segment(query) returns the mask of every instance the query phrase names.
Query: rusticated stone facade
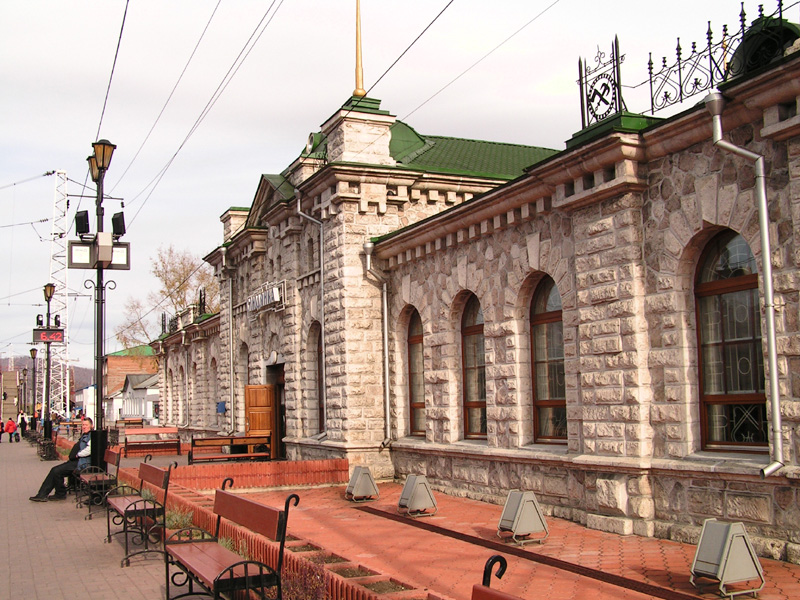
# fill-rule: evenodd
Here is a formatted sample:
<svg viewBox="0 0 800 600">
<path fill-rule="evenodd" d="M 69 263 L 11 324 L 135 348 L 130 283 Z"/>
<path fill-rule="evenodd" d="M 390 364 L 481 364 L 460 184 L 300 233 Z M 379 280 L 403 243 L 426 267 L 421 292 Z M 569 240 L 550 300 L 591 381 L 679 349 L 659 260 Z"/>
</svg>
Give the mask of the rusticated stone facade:
<svg viewBox="0 0 800 600">
<path fill-rule="evenodd" d="M 712 238 L 724 231 L 742 235 L 758 264 L 758 297 L 764 302 L 763 260 L 752 164 L 712 145 L 711 118 L 702 105 L 638 131 L 598 127 L 595 136 L 529 167 L 523 176 L 506 183 L 488 177 L 418 173 L 394 163 L 390 155 L 391 117 L 380 111 L 339 110 L 321 127 L 329 142 L 327 157 L 317 154 L 313 135 L 306 152 L 279 177 L 264 175 L 250 210 L 231 209 L 224 217 L 224 243 L 205 258 L 218 270 L 223 306 L 208 337 L 180 338 L 180 331 L 163 340 L 170 423 L 204 414 L 221 399 L 229 408 L 223 428 L 243 430 L 245 386 L 273 384 L 281 390 L 283 455 L 292 459 L 347 457 L 352 464 L 369 464 L 378 478 L 424 474 L 436 489 L 502 503 L 509 489 L 533 490 L 547 513 L 607 531 L 696 541 L 704 518 L 744 521 L 760 554 L 800 563 L 800 136 L 800 55 L 793 55 L 767 71 L 724 87 L 727 103 L 722 121 L 726 139 L 764 157 L 775 298 L 783 469 L 762 480 L 758 470 L 772 461 L 773 432 L 769 446 L 714 448 L 703 441 L 696 285 L 698 267 Z M 561 300 L 566 427 L 563 439 L 541 441 L 535 431 L 531 307 L 538 285 L 549 276 Z M 485 436 L 466 436 L 463 314 L 472 295 L 482 308 L 485 369 Z M 409 324 L 416 310 L 422 323 L 423 435 L 411 435 Z M 212 377 L 179 387 L 181 367 L 193 377 L 216 372 L 216 397 L 211 398 Z M 281 288 L 280 302 L 254 303 L 267 285 Z M 368 258 L 364 243 L 375 243 Z"/>
<path fill-rule="evenodd" d="M 434 219 L 377 244 L 376 254 L 385 260 L 393 290 L 389 321 L 396 324 L 395 356 L 405 356 L 404 332 L 411 306 L 420 313 L 425 338 L 426 437 L 404 437 L 408 411 L 404 362 L 398 359 L 393 374 L 397 440 L 391 449 L 397 475 L 424 472 L 432 483 L 452 491 L 501 501 L 509 488 L 531 489 L 552 514 L 578 520 L 593 528 L 695 541 L 703 520 L 710 517 L 746 522 L 760 554 L 796 561 L 800 556 L 798 517 L 798 396 L 791 365 L 796 363 L 798 331 L 798 263 L 797 240 L 800 162 L 796 84 L 787 84 L 798 66 L 781 70 L 726 89 L 725 129 L 733 142 L 765 157 L 777 322 L 778 365 L 785 469 L 762 482 L 757 471 L 771 461 L 768 455 L 705 452 L 700 435 L 698 355 L 694 287 L 697 265 L 708 240 L 726 228 L 742 234 L 760 264 L 760 236 L 752 164 L 713 147 L 709 115 L 703 107 L 638 134 L 613 133 L 529 169 L 529 177 L 489 193 L 481 205 L 455 208 L 446 221 Z M 564 447 L 532 442 L 529 305 L 536 285 L 545 274 L 552 278 L 561 294 L 568 435 Z M 485 443 L 463 439 L 460 331 L 461 304 L 467 292 L 480 298 L 485 321 L 487 436 Z"/>
</svg>

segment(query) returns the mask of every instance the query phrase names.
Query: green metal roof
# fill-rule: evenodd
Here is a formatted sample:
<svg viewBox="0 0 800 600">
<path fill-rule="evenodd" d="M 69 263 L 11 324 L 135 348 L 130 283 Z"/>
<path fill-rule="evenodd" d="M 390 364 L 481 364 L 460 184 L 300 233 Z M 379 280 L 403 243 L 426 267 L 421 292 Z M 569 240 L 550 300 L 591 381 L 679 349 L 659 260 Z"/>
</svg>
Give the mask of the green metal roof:
<svg viewBox="0 0 800 600">
<path fill-rule="evenodd" d="M 155 356 L 155 351 L 151 346 L 147 345 L 141 345 L 134 347 L 125 349 L 115 352 L 107 354 L 107 356 Z"/>
<path fill-rule="evenodd" d="M 412 127 L 398 120 L 391 128 L 390 153 L 397 162 L 410 169 L 448 173 L 453 173 L 510 180 L 523 174 L 525 168 L 558 152 L 554 150 L 540 147 L 438 136 L 425 136 L 418 134 Z"/>
<path fill-rule="evenodd" d="M 606 136 L 613 132 L 630 133 L 638 133 L 655 124 L 663 122 L 662 118 L 621 111 L 579 131 L 573 135 L 571 139 L 567 141 L 566 147 L 568 151 L 586 143 Z"/>
<path fill-rule="evenodd" d="M 289 199 L 294 197 L 294 186 L 281 174 L 263 174 L 262 177 L 271 183 L 274 187 L 284 199 Z"/>
</svg>

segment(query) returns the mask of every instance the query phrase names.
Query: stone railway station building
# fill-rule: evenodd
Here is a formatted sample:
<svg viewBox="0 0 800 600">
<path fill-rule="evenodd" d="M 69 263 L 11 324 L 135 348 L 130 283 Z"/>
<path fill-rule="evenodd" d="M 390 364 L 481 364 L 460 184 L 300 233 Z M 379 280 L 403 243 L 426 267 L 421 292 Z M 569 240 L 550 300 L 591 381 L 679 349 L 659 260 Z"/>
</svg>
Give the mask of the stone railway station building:
<svg viewBox="0 0 800 600">
<path fill-rule="evenodd" d="M 502 503 L 509 489 L 533 490 L 546 513 L 606 531 L 696 541 L 704 518 L 744 521 L 758 553 L 800 564 L 800 54 L 788 52 L 785 57 L 719 87 L 726 101 L 721 121 L 725 139 L 764 158 L 769 215 L 770 257 L 762 255 L 754 162 L 714 146 L 711 116 L 702 103 L 666 120 L 618 112 L 577 134 L 562 151 L 419 134 L 372 99 L 356 94 L 311 134 L 301 155 L 280 174 L 261 175 L 252 205 L 224 212 L 222 242 L 205 257 L 221 282 L 221 311 L 209 316 L 189 308 L 153 346 L 158 353 L 162 395 L 160 421 L 190 431 L 272 432 L 274 458 L 305 459 L 340 457 L 369 466 L 378 478 L 424 474 L 436 489 Z M 776 443 L 770 394 L 763 262 L 769 258 L 773 273 L 780 444 Z M 785 466 L 762 478 L 759 470 L 777 461 Z"/>
</svg>

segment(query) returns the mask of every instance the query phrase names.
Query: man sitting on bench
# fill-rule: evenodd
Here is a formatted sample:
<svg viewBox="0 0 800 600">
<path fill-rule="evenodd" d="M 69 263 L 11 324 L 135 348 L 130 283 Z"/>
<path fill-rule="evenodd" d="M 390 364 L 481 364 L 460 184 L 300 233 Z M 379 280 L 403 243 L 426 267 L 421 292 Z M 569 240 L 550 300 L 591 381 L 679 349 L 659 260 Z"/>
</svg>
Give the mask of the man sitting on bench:
<svg viewBox="0 0 800 600">
<path fill-rule="evenodd" d="M 37 494 L 29 498 L 33 502 L 45 502 L 49 500 L 64 500 L 67 496 L 67 491 L 63 480 L 75 471 L 87 467 L 90 463 L 91 448 L 90 433 L 94 425 L 90 418 L 85 418 L 82 422 L 82 434 L 78 441 L 72 448 L 67 461 L 53 467 L 45 478 Z M 56 490 L 53 496 L 48 496 L 52 490 Z"/>
</svg>

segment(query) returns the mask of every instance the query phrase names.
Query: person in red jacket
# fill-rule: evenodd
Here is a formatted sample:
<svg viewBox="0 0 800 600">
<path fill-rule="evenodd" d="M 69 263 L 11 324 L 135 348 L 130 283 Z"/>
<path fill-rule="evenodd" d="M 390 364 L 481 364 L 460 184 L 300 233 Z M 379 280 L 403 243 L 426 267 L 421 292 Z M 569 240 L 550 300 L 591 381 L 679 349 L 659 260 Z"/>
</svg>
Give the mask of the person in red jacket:
<svg viewBox="0 0 800 600">
<path fill-rule="evenodd" d="M 5 430 L 9 435 L 9 441 L 12 442 L 14 441 L 15 433 L 17 428 L 16 424 L 13 419 L 9 418 L 5 425 Z"/>
</svg>

